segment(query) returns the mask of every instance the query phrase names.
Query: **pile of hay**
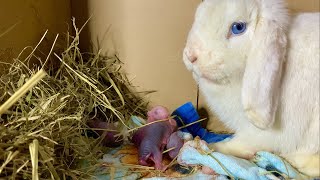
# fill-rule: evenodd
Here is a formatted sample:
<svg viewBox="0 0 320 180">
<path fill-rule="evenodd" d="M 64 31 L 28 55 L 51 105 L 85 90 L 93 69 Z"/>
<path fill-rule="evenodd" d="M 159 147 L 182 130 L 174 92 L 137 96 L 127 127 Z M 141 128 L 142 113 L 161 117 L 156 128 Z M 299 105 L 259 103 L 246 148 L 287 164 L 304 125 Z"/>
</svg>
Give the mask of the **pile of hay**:
<svg viewBox="0 0 320 180">
<path fill-rule="evenodd" d="M 28 64 L 29 60 L 36 57 L 37 46 L 26 59 L 15 59 L 8 72 L 0 78 L 0 104 L 4 104 L 12 96 L 38 72 L 45 70 L 47 74 L 39 78 L 39 83 L 35 83 L 34 87 L 28 89 L 22 97 L 14 100 L 13 105 L 6 111 L 0 113 L 0 178 L 21 179 L 80 179 L 90 177 L 94 172 L 98 159 L 103 155 L 103 150 L 99 143 L 101 139 L 94 139 L 87 136 L 88 127 L 86 123 L 89 119 L 98 118 L 110 122 L 120 122 L 118 132 L 125 137 L 129 136 L 130 115 L 146 116 L 147 104 L 142 97 L 149 92 L 135 92 L 130 82 L 121 70 L 122 64 L 116 55 L 108 58 L 97 53 L 82 53 L 78 47 L 80 30 L 75 27 L 75 36 L 67 35 L 67 47 L 60 53 L 56 50 L 51 51 L 47 59 L 37 68 L 31 68 Z M 86 160 L 89 166 L 85 169 L 76 165 L 82 160 Z M 57 45 L 55 40 L 52 49 Z"/>
</svg>

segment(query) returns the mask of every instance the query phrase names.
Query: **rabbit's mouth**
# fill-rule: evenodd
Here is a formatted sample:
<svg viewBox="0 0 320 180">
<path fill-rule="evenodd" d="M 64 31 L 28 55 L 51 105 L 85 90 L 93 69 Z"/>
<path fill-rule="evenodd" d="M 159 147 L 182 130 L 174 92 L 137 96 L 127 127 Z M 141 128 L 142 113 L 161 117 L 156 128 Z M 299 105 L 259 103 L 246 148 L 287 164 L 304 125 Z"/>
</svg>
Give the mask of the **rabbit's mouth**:
<svg viewBox="0 0 320 180">
<path fill-rule="evenodd" d="M 222 76 L 224 75 L 218 76 L 208 76 L 205 75 L 201 77 L 206 80 L 215 84 L 221 85 L 225 85 L 230 83 L 230 81 L 227 76 Z"/>
<path fill-rule="evenodd" d="M 193 66 L 191 72 L 192 70 L 193 77 L 198 84 L 201 80 L 204 80 L 211 83 L 221 85 L 229 84 L 230 82 L 229 78 L 223 71 L 219 70 L 214 70 L 204 69 L 200 70 L 200 68 L 196 66 Z"/>
<path fill-rule="evenodd" d="M 224 65 L 223 61 L 219 61 L 213 64 L 209 64 L 209 65 L 202 63 L 201 64 L 201 60 L 197 60 L 199 61 L 193 63 L 188 60 L 184 54 L 183 61 L 186 67 L 193 75 L 193 77 L 198 84 L 202 79 L 212 83 L 215 84 L 223 85 L 224 84 L 229 84 L 230 82 L 229 78 L 225 72 L 224 74 Z"/>
<path fill-rule="evenodd" d="M 203 81 L 219 85 L 225 85 L 230 83 L 230 81 L 228 77 L 224 75 L 213 75 L 199 74 L 194 71 L 192 71 L 192 73 L 193 77 L 198 84 Z"/>
</svg>

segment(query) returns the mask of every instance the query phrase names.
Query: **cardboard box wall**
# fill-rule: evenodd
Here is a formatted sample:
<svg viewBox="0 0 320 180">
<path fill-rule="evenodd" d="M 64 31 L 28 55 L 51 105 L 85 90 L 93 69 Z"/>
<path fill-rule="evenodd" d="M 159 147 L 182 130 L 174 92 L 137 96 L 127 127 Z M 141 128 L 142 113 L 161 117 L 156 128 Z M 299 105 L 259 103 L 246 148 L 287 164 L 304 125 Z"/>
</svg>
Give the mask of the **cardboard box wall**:
<svg viewBox="0 0 320 180">
<path fill-rule="evenodd" d="M 71 4 L 69 0 L 1 0 L 0 11 L 0 62 L 11 62 L 13 58 L 17 57 L 20 52 L 27 46 L 35 46 L 43 35 L 46 30 L 49 29 L 46 39 L 42 42 L 49 45 L 52 44 L 51 38 L 53 38 L 58 33 L 65 33 L 68 28 L 71 16 Z M 4 70 L 4 65 L 0 63 L 0 75 Z M 26 50 L 30 51 L 30 47 Z"/>
</svg>

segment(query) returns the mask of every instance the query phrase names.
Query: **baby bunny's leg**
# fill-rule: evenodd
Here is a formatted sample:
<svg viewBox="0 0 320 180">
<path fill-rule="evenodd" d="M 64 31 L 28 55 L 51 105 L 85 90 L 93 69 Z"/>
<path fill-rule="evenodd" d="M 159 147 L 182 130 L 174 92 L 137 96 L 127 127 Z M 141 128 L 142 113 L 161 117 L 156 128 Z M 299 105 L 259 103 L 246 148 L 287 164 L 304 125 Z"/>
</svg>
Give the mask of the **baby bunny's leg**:
<svg viewBox="0 0 320 180">
<path fill-rule="evenodd" d="M 240 158 L 249 159 L 253 158 L 256 151 L 251 147 L 243 143 L 243 142 L 247 142 L 236 137 L 235 137 L 228 141 L 222 141 L 217 143 L 209 144 L 210 149 L 211 148 L 213 148 L 214 151 L 217 151 L 221 153 L 235 156 Z"/>
<path fill-rule="evenodd" d="M 319 177 L 320 175 L 320 154 L 318 153 L 314 154 L 291 154 L 282 156 L 289 162 L 290 164 L 296 168 L 301 172 L 309 176 L 314 177 Z"/>
</svg>

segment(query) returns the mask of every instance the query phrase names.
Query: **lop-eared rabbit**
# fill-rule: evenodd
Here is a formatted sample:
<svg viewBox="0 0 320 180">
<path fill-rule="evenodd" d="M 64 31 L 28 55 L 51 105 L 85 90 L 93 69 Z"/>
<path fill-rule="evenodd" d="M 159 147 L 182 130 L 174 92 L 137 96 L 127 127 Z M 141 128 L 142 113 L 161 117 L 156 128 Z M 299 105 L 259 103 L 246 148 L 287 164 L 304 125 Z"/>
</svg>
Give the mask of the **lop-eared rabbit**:
<svg viewBox="0 0 320 180">
<path fill-rule="evenodd" d="M 231 140 L 210 145 L 220 152 L 250 159 L 258 151 L 270 151 L 278 154 L 285 158 L 303 173 L 313 176 L 319 176 L 319 50 L 319 13 L 304 13 L 290 16 L 283 0 L 204 0 L 197 9 L 193 25 L 188 38 L 183 54 L 183 59 L 186 66 L 192 73 L 210 108 L 226 126 L 233 130 L 235 134 Z"/>
</svg>

